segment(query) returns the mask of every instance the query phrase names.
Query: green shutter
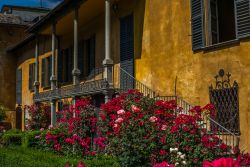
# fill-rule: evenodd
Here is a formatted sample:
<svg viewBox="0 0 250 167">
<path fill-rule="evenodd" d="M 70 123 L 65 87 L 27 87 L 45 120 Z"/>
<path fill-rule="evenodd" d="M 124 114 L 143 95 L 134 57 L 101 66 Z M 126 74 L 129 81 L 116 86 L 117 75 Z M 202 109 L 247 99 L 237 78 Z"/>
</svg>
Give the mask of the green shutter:
<svg viewBox="0 0 250 167">
<path fill-rule="evenodd" d="M 33 68 L 33 64 L 29 64 L 29 90 L 32 90 L 32 86 L 33 86 L 32 82 Z"/>
<path fill-rule="evenodd" d="M 46 58 L 42 59 L 42 76 L 41 80 L 42 78 L 41 82 L 43 83 L 41 83 L 42 87 L 45 87 L 45 78 L 46 74 L 45 76 L 46 66 L 46 59 L 44 59 Z"/>
<path fill-rule="evenodd" d="M 93 36 L 92 38 L 91 36 L 90 43 L 90 71 L 94 70 L 95 68 L 95 36 Z"/>
<path fill-rule="evenodd" d="M 68 66 L 68 78 L 69 76 L 68 81 L 71 82 L 73 78 L 72 77 L 73 63 L 73 47 L 72 45 L 69 49 L 69 53 Z"/>
<path fill-rule="evenodd" d="M 84 77 L 84 41 L 80 41 L 78 45 L 79 45 L 78 58 L 78 67 L 81 73 L 80 74 L 80 79 L 83 79 Z"/>
<path fill-rule="evenodd" d="M 191 30 L 192 28 L 192 47 L 193 51 L 195 51 L 203 48 L 204 46 L 204 11 L 204 5 L 203 0 L 191 0 L 191 17 L 192 25 Z"/>
<path fill-rule="evenodd" d="M 57 58 L 57 73 L 58 83 L 62 83 L 63 81 L 63 51 L 60 51 Z"/>
<path fill-rule="evenodd" d="M 235 5 L 236 23 L 236 32 L 237 38 L 244 38 L 250 36 L 250 1 L 248 0 L 235 0 Z"/>
<path fill-rule="evenodd" d="M 47 73 L 48 71 L 47 75 L 46 82 L 46 86 L 47 88 L 50 84 L 50 78 L 52 75 L 52 56 L 50 56 L 47 58 L 48 68 Z"/>
</svg>

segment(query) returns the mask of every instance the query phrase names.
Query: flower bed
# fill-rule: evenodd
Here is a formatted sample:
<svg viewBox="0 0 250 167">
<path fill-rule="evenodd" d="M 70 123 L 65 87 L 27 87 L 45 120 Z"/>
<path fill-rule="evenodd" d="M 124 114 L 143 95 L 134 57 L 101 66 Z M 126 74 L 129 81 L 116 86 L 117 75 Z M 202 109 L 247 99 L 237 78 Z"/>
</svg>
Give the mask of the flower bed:
<svg viewBox="0 0 250 167">
<path fill-rule="evenodd" d="M 209 133 L 203 128 L 205 122 L 202 118 L 202 113 L 213 115 L 215 114 L 213 105 L 208 105 L 204 107 L 195 107 L 191 110 L 189 115 L 182 114 L 182 109 L 177 106 L 175 101 L 158 101 L 144 96 L 135 90 L 131 90 L 101 106 L 100 112 L 91 105 L 89 99 L 84 99 L 78 100 L 75 107 L 71 106 L 64 109 L 58 116 L 58 125 L 36 136 L 39 140 L 38 145 L 41 149 L 53 151 L 61 155 L 87 156 L 91 157 L 104 154 L 117 157 L 122 166 L 165 166 L 169 165 L 184 166 L 202 166 L 204 161 L 211 162 L 216 159 L 222 158 L 225 153 L 231 152 L 235 149 L 228 146 L 214 134 Z M 244 155 L 239 163 L 248 165 L 249 155 Z"/>
</svg>

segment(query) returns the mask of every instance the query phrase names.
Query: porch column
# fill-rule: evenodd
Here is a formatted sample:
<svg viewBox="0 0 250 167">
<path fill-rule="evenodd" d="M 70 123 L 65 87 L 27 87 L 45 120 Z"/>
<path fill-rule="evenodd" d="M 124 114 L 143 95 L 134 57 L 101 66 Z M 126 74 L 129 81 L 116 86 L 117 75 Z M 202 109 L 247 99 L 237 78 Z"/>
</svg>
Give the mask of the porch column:
<svg viewBox="0 0 250 167">
<path fill-rule="evenodd" d="M 56 51 L 56 23 L 53 23 L 52 28 L 52 64 L 51 68 L 52 66 L 51 72 L 52 70 L 52 74 L 50 78 L 51 84 L 51 90 L 55 90 L 56 88 L 56 80 L 57 82 L 55 71 L 55 67 Z"/>
<path fill-rule="evenodd" d="M 74 17 L 74 62 L 73 60 L 74 64 L 74 68 L 72 72 L 73 78 L 73 84 L 75 85 L 79 84 L 80 69 L 79 71 L 78 66 L 78 5 L 75 9 L 74 14 L 75 12 Z"/>
<path fill-rule="evenodd" d="M 111 39 L 111 17 L 110 12 L 111 4 L 110 0 L 105 0 L 105 58 L 103 62 L 104 70 L 104 77 L 109 83 L 111 87 L 113 84 L 112 72 L 113 64 L 113 59 L 112 61 L 110 53 L 111 51 L 110 41 Z"/>
<path fill-rule="evenodd" d="M 56 124 L 56 100 L 52 100 L 50 101 L 51 105 L 51 125 L 54 127 Z"/>
<path fill-rule="evenodd" d="M 34 93 L 37 94 L 39 93 L 39 84 L 40 86 L 39 79 L 39 40 L 38 38 L 40 37 L 36 36 L 35 52 L 35 61 L 36 59 L 35 66 L 35 74 L 34 89 Z"/>
<path fill-rule="evenodd" d="M 52 64 L 51 68 L 52 74 L 50 78 L 51 84 L 51 91 L 54 91 L 56 88 L 56 80 L 57 82 L 55 71 L 55 67 L 56 51 L 56 23 L 53 23 L 52 26 Z M 53 127 L 56 123 L 56 102 L 55 100 L 51 100 L 51 124 Z"/>
</svg>

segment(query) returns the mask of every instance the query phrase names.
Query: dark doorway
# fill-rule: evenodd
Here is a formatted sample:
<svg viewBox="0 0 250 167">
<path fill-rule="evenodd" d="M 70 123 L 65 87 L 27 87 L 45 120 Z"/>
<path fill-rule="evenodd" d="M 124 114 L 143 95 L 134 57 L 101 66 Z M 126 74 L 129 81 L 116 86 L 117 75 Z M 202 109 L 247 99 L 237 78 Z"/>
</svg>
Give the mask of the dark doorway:
<svg viewBox="0 0 250 167">
<path fill-rule="evenodd" d="M 21 131 L 22 127 L 22 106 L 20 105 L 19 104 L 16 108 L 16 129 L 20 129 Z"/>
</svg>

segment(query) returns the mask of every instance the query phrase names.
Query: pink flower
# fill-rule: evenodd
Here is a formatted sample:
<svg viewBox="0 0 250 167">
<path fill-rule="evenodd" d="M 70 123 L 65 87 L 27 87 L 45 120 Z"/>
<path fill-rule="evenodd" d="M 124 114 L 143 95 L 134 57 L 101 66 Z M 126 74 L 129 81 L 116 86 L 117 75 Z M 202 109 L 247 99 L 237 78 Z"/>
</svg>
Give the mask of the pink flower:
<svg viewBox="0 0 250 167">
<path fill-rule="evenodd" d="M 82 163 L 84 162 L 80 162 L 77 166 L 78 167 L 84 167 L 86 166 Z"/>
<path fill-rule="evenodd" d="M 155 116 L 151 116 L 153 117 L 150 117 L 149 121 L 152 122 L 156 122 L 158 120 Z"/>
<path fill-rule="evenodd" d="M 167 129 L 167 125 L 162 125 L 161 130 L 165 131 Z"/>
<path fill-rule="evenodd" d="M 121 110 L 118 110 L 117 113 L 118 115 L 122 115 L 126 113 L 125 112 L 122 108 Z"/>
<path fill-rule="evenodd" d="M 118 126 L 118 124 L 114 124 L 114 126 L 112 127 L 117 128 Z"/>
<path fill-rule="evenodd" d="M 44 129 L 45 128 L 41 128 L 40 131 L 43 131 Z"/>
<path fill-rule="evenodd" d="M 172 164 L 168 164 L 168 163 L 164 161 L 165 162 L 155 164 L 153 167 L 174 167 L 176 166 Z"/>
<path fill-rule="evenodd" d="M 53 125 L 49 125 L 48 128 L 48 129 L 52 129 L 53 127 Z"/>
<path fill-rule="evenodd" d="M 132 111 L 136 113 L 141 111 L 140 108 L 134 105 L 131 106 Z"/>
<path fill-rule="evenodd" d="M 98 154 L 95 152 L 91 152 L 90 154 L 94 156 L 94 155 Z"/>
<path fill-rule="evenodd" d="M 40 137 L 40 135 L 36 136 L 35 135 L 35 139 L 39 139 Z"/>
<path fill-rule="evenodd" d="M 212 162 L 204 161 L 203 163 L 203 167 L 240 167 L 240 164 L 235 160 L 232 159 L 234 158 L 226 158 L 222 157 L 224 158 L 217 159 Z"/>
<path fill-rule="evenodd" d="M 66 167 L 70 167 L 70 164 L 67 162 L 65 166 Z"/>
<path fill-rule="evenodd" d="M 114 122 L 117 123 L 122 123 L 123 122 L 123 118 L 119 118 Z"/>
<path fill-rule="evenodd" d="M 163 156 L 167 154 L 166 150 L 161 149 L 159 152 L 159 155 Z"/>
</svg>

